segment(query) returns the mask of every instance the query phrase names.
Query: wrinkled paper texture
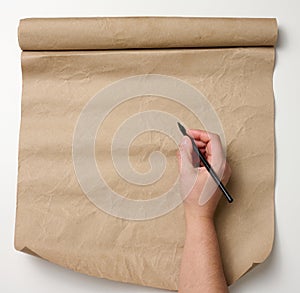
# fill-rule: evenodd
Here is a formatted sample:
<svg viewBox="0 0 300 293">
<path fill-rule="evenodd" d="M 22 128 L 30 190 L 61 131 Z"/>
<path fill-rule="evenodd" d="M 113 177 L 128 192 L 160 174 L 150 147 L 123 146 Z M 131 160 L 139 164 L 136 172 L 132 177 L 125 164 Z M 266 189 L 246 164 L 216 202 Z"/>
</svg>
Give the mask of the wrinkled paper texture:
<svg viewBox="0 0 300 293">
<path fill-rule="evenodd" d="M 67 268 L 93 276 L 166 289 L 176 290 L 185 234 L 184 211 L 182 205 L 160 217 L 143 221 L 124 220 L 110 215 L 98 208 L 86 197 L 77 180 L 72 159 L 72 144 L 74 132 L 79 115 L 89 100 L 103 88 L 122 78 L 143 74 L 159 74 L 175 77 L 195 87 L 206 97 L 217 113 L 222 124 L 226 140 L 227 157 L 232 169 L 232 176 L 227 186 L 235 201 L 230 205 L 222 198 L 216 214 L 216 224 L 227 282 L 231 285 L 254 265 L 264 261 L 272 249 L 274 229 L 274 105 L 272 80 L 274 63 L 274 48 L 277 37 L 276 19 L 253 19 L 162 17 L 114 17 L 108 18 L 22 19 L 19 28 L 19 41 L 22 52 L 23 89 L 19 152 L 17 211 L 15 233 L 15 246 L 18 250 L 35 255 Z M 190 128 L 199 128 L 203 126 L 191 113 L 190 109 L 162 97 L 154 96 L 140 96 L 120 104 L 106 118 L 100 128 L 95 141 L 95 155 L 98 167 L 111 188 L 131 199 L 145 199 L 159 195 L 173 183 L 178 174 L 176 153 L 178 146 L 159 132 L 144 133 L 133 141 L 129 154 L 136 169 L 144 173 L 149 167 L 147 159 L 154 150 L 159 150 L 165 154 L 167 166 L 164 175 L 154 184 L 141 187 L 122 180 L 114 168 L 110 154 L 110 142 L 114 133 L 123 121 L 136 113 L 155 109 L 171 113 Z M 182 96 L 183 105 L 186 99 Z"/>
</svg>

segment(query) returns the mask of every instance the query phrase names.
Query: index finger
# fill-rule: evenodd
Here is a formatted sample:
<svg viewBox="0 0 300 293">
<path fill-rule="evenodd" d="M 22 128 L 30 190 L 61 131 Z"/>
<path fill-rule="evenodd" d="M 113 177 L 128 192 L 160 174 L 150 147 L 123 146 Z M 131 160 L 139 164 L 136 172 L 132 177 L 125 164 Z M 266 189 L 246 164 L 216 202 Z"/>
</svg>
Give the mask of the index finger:
<svg viewBox="0 0 300 293">
<path fill-rule="evenodd" d="M 191 136 L 196 140 L 199 140 L 205 143 L 207 143 L 212 139 L 209 136 L 208 132 L 203 130 L 197 129 L 187 129 L 187 133 Z"/>
<path fill-rule="evenodd" d="M 205 149 L 208 162 L 212 165 L 216 165 L 216 166 L 224 160 L 224 154 L 220 138 L 218 134 L 197 129 L 188 129 L 187 131 L 189 135 L 193 137 L 195 140 L 196 145 L 201 148 L 204 144 L 205 145 Z"/>
</svg>

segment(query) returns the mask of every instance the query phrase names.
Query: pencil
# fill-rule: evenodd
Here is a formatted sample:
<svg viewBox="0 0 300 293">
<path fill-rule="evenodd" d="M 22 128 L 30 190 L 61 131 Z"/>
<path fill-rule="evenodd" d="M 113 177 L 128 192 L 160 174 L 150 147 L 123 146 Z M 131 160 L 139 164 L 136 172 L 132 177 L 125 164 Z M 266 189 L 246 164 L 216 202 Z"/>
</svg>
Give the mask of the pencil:
<svg viewBox="0 0 300 293">
<path fill-rule="evenodd" d="M 210 174 L 221 190 L 230 204 L 231 203 L 233 202 L 233 199 L 225 187 L 222 183 L 213 169 L 206 159 L 204 155 L 200 152 L 193 138 L 189 135 L 188 135 L 186 130 L 183 125 L 178 122 L 177 123 L 179 128 L 182 134 L 189 137 L 190 138 L 192 143 L 193 149 L 196 153 L 199 158 L 202 162 L 204 166 Z"/>
</svg>

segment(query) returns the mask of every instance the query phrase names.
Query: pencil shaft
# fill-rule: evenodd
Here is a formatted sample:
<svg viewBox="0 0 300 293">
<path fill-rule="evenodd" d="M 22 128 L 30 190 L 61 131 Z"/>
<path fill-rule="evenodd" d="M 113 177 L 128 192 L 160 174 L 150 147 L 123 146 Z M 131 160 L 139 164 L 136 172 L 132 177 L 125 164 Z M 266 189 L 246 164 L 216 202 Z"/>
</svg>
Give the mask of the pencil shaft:
<svg viewBox="0 0 300 293">
<path fill-rule="evenodd" d="M 199 150 L 194 140 L 191 136 L 187 134 L 186 130 L 183 125 L 181 125 L 178 121 L 177 123 L 179 128 L 183 135 L 185 135 L 189 137 L 192 143 L 193 148 L 196 153 L 202 162 L 205 167 L 219 187 L 225 196 L 229 203 L 233 203 L 233 199 L 220 180 L 217 175 L 204 156 Z"/>
</svg>

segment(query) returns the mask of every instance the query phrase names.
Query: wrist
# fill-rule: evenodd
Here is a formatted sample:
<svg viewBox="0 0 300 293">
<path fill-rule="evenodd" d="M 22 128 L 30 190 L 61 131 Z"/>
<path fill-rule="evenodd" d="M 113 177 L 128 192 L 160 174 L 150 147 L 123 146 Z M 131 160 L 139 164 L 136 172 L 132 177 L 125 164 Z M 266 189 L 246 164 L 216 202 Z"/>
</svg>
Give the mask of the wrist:
<svg viewBox="0 0 300 293">
<path fill-rule="evenodd" d="M 214 222 L 214 218 L 213 214 L 204 212 L 204 211 L 199 210 L 195 209 L 185 209 L 185 219 L 187 224 L 194 223 L 198 224 L 204 222 Z"/>
<path fill-rule="evenodd" d="M 191 198 L 186 198 L 183 202 L 185 213 L 186 218 L 190 219 L 201 218 L 209 219 L 213 222 L 215 211 L 216 209 L 221 196 L 220 194 L 216 193 L 204 204 L 200 205 L 198 201 L 198 195 L 191 194 Z"/>
<path fill-rule="evenodd" d="M 184 206 L 185 216 L 186 220 L 190 220 L 194 221 L 196 220 L 207 219 L 213 221 L 214 217 L 214 209 L 210 208 L 209 206 L 191 205 L 184 204 Z"/>
</svg>

